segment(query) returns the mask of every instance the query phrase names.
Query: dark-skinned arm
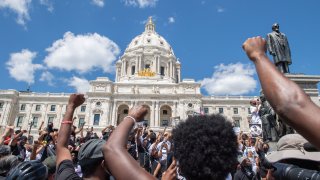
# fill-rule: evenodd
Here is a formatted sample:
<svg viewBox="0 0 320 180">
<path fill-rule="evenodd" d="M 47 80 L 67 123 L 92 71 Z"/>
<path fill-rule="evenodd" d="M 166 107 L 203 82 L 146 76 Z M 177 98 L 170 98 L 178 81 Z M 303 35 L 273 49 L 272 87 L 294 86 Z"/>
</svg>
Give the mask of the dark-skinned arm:
<svg viewBox="0 0 320 180">
<path fill-rule="evenodd" d="M 68 145 L 70 137 L 71 131 L 71 127 L 73 123 L 73 115 L 76 108 L 82 104 L 85 100 L 84 95 L 82 94 L 72 94 L 70 96 L 65 115 L 61 123 L 60 131 L 59 131 L 57 140 L 56 149 L 56 166 L 58 167 L 60 163 L 64 160 L 72 160 L 70 152 L 68 148 Z M 69 123 L 65 123 L 63 122 L 68 122 L 69 120 Z"/>
<path fill-rule="evenodd" d="M 108 169 L 115 178 L 121 180 L 127 179 L 136 180 L 134 179 L 140 180 L 144 180 L 155 179 L 153 176 L 140 167 L 138 163 L 132 158 L 126 150 L 125 147 L 126 146 L 129 134 L 134 125 L 134 121 L 130 118 L 126 117 L 121 123 L 113 132 L 104 146 L 103 151 L 105 163 Z M 130 110 L 129 115 L 136 119 L 137 122 L 142 121 L 143 117 L 147 114 L 147 108 L 144 106 L 135 106 Z"/>
<path fill-rule="evenodd" d="M 259 37 L 253 37 L 255 38 L 250 38 L 243 44 L 243 48 L 246 52 L 248 56 L 254 63 L 261 83 L 262 88 L 267 100 L 281 118 L 282 119 L 310 142 L 314 145 L 320 149 L 320 135 L 319 131 L 320 127 L 320 108 L 315 104 L 311 100 L 299 86 L 294 82 L 290 80 L 277 70 L 275 66 L 273 65 L 265 54 L 266 50 L 266 42 L 263 38 Z"/>
</svg>

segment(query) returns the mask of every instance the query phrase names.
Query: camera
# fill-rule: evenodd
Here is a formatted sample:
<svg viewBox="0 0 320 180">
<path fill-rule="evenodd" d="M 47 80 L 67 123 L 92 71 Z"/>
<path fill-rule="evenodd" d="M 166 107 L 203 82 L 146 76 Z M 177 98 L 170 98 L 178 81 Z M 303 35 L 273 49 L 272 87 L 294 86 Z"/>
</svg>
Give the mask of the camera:
<svg viewBox="0 0 320 180">
<path fill-rule="evenodd" d="M 313 170 L 302 168 L 292 164 L 280 163 L 281 162 L 270 163 L 265 157 L 263 152 L 259 151 L 257 152 L 259 156 L 261 161 L 261 165 L 266 169 L 273 169 L 272 174 L 273 177 L 278 180 L 289 180 L 293 179 L 302 180 L 320 180 L 320 172 L 316 170 Z"/>
<path fill-rule="evenodd" d="M 294 165 L 282 163 L 273 163 L 272 165 L 274 170 L 272 174 L 273 174 L 273 177 L 278 180 L 287 180 L 291 179 L 304 180 L 320 180 L 320 172 L 313 170 L 304 169 Z"/>
</svg>

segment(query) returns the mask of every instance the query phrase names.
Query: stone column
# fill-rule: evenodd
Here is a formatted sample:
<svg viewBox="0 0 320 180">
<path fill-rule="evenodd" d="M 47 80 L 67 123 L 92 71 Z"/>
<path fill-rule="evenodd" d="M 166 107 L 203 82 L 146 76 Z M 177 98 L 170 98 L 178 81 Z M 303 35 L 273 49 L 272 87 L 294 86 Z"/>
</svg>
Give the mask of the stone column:
<svg viewBox="0 0 320 180">
<path fill-rule="evenodd" d="M 157 73 L 160 74 L 161 63 L 160 62 L 160 58 L 161 57 L 157 56 Z"/>
<path fill-rule="evenodd" d="M 3 107 L 2 109 L 3 113 L 1 117 L 0 116 L 1 120 L 1 124 L 0 125 L 3 127 L 7 126 L 5 125 L 9 125 L 11 124 L 6 124 L 9 122 L 4 121 L 8 119 L 9 110 L 7 109 L 10 109 L 9 103 L 8 101 L 4 101 Z M 2 130 L 1 128 L 0 130 Z"/>
<path fill-rule="evenodd" d="M 124 75 L 124 61 L 122 59 L 121 66 L 121 77 L 125 76 Z"/>
<path fill-rule="evenodd" d="M 57 109 L 56 107 L 57 113 L 56 112 L 57 116 L 58 120 L 57 118 L 56 123 L 52 124 L 55 126 L 53 127 L 58 127 L 61 122 L 63 118 L 62 112 L 63 104 L 61 104 L 57 105 L 59 104 L 56 105 Z M 77 121 L 79 121 L 79 118 L 77 118 Z M 76 123 L 76 127 L 77 125 L 79 123 Z M 79 109 L 78 110 L 79 112 Z"/>
<path fill-rule="evenodd" d="M 154 127 L 155 122 L 154 124 L 155 120 L 155 103 L 156 102 L 152 101 L 152 106 L 150 108 L 150 112 L 151 110 L 150 115 L 150 122 L 149 126 L 152 127 Z"/>
<path fill-rule="evenodd" d="M 117 102 L 117 101 L 112 102 L 115 104 L 113 104 L 112 115 L 112 125 L 116 126 L 116 122 L 117 124 L 116 119 L 116 111 L 117 105 L 116 106 Z"/>
<path fill-rule="evenodd" d="M 127 63 L 128 62 L 124 61 L 124 76 L 127 76 Z"/>
<path fill-rule="evenodd" d="M 155 126 L 159 127 L 160 126 L 159 111 L 159 101 L 156 101 L 155 114 Z"/>
<path fill-rule="evenodd" d="M 48 119 L 47 114 L 48 108 L 48 104 L 45 104 L 43 108 L 42 115 L 42 121 L 44 122 L 43 127 L 47 127 L 47 121 Z"/>
<path fill-rule="evenodd" d="M 87 106 L 88 110 L 87 108 L 85 116 L 84 122 L 85 120 L 85 125 L 90 126 L 90 122 L 92 122 L 90 120 L 91 116 L 89 116 L 93 113 L 91 109 L 93 108 L 91 108 L 93 101 L 88 99 L 87 102 Z"/>
<path fill-rule="evenodd" d="M 138 72 L 141 71 L 141 60 L 142 58 L 140 54 L 138 57 Z"/>
<path fill-rule="evenodd" d="M 105 119 L 107 119 L 105 121 L 105 125 L 109 125 L 110 123 L 110 115 L 109 117 L 110 111 L 110 101 L 109 100 L 107 101 L 106 102 Z"/>
<path fill-rule="evenodd" d="M 136 65 L 135 70 L 135 74 L 138 74 L 139 70 L 139 56 L 136 56 L 136 61 L 135 65 L 136 63 L 135 67 Z"/>
</svg>

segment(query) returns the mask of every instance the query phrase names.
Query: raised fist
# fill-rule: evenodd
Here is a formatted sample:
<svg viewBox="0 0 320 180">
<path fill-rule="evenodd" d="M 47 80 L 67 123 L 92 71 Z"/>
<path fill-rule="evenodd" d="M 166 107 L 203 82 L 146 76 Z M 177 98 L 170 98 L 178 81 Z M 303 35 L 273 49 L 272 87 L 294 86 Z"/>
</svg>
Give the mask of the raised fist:
<svg viewBox="0 0 320 180">
<path fill-rule="evenodd" d="M 134 117 L 136 121 L 139 122 L 143 120 L 145 115 L 148 113 L 148 107 L 144 105 L 138 105 L 140 106 L 135 106 L 132 108 L 130 110 L 128 115 L 133 117 L 133 119 Z"/>
<path fill-rule="evenodd" d="M 84 94 L 71 94 L 69 98 L 68 105 L 73 106 L 71 107 L 75 108 L 79 106 L 84 103 L 85 100 L 84 95 Z"/>
<path fill-rule="evenodd" d="M 266 43 L 265 39 L 262 38 L 258 36 L 258 37 L 249 38 L 243 43 L 242 47 L 246 53 L 249 58 L 253 61 L 255 61 L 259 56 L 264 55 L 265 55 L 266 49 Z"/>
</svg>

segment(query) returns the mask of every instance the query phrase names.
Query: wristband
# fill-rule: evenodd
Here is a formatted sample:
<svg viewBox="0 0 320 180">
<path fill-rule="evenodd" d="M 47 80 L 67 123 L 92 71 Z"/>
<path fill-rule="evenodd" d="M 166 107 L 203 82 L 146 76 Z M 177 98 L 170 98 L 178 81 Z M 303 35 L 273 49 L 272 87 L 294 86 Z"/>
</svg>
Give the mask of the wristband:
<svg viewBox="0 0 320 180">
<path fill-rule="evenodd" d="M 73 121 L 62 121 L 61 124 L 73 124 Z"/>
<path fill-rule="evenodd" d="M 130 116 L 126 116 L 125 118 L 129 118 L 133 120 L 134 123 L 136 123 L 136 119 L 134 117 Z"/>
</svg>

